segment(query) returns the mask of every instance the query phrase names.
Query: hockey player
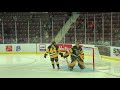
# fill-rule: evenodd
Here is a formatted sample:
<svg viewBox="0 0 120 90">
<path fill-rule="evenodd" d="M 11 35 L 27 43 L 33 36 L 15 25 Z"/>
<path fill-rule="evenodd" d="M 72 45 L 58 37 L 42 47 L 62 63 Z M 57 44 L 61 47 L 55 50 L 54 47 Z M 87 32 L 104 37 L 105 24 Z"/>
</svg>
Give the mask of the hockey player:
<svg viewBox="0 0 120 90">
<path fill-rule="evenodd" d="M 73 70 L 74 67 L 77 62 L 78 62 L 78 66 L 82 69 L 86 68 L 84 66 L 84 60 L 83 62 L 84 58 L 84 54 L 83 51 L 79 42 L 77 42 L 76 45 L 73 46 L 69 51 L 70 52 L 66 52 L 63 57 L 66 58 L 70 55 L 71 57 L 71 63 L 68 65 L 70 70 Z M 67 63 L 68 63 L 68 62 L 67 61 Z"/>
<path fill-rule="evenodd" d="M 60 69 L 58 60 L 58 56 L 60 53 L 61 57 L 63 57 L 63 53 L 60 52 L 60 48 L 57 46 L 55 41 L 53 41 L 51 45 L 49 45 L 47 49 L 45 55 L 44 53 L 44 57 L 45 59 L 48 54 L 50 55 L 50 59 L 53 67 L 53 69 L 55 69 L 55 65 L 54 65 L 56 61 L 57 68 Z"/>
</svg>

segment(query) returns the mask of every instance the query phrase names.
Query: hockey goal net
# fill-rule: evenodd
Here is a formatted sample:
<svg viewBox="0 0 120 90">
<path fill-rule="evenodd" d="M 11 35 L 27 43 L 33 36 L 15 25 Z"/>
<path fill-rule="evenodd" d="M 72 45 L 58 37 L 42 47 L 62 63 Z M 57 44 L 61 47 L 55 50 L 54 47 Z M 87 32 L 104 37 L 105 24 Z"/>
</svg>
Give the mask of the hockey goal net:
<svg viewBox="0 0 120 90">
<path fill-rule="evenodd" d="M 97 47 L 88 47 L 84 46 L 82 47 L 84 54 L 84 63 L 86 68 L 90 68 L 94 70 L 97 70 L 100 69 L 98 70 L 103 69 L 108 69 L 109 67 L 109 63 L 104 60 L 102 60 L 101 56 Z M 63 64 L 61 65 L 66 65 L 66 61 L 62 59 L 59 61 Z M 71 57 L 69 56 L 67 60 L 68 60 L 69 64 L 71 61 Z M 65 50 L 70 49 L 66 47 L 65 47 L 64 46 Z"/>
<path fill-rule="evenodd" d="M 97 47 L 87 47 L 83 46 L 82 48 L 84 53 L 84 62 L 86 67 L 91 68 L 94 70 L 99 68 L 97 67 L 101 67 L 105 65 L 102 64 L 102 59 L 98 49 Z"/>
</svg>

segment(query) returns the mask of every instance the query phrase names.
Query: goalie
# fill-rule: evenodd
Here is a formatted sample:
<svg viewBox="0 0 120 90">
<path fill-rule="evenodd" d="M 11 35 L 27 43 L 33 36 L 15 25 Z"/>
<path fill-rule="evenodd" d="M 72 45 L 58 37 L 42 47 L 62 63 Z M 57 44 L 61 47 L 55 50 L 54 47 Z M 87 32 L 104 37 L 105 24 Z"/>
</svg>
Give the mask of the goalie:
<svg viewBox="0 0 120 90">
<path fill-rule="evenodd" d="M 54 65 L 56 61 L 57 68 L 60 69 L 58 60 L 58 56 L 60 53 L 61 57 L 63 57 L 63 53 L 60 52 L 60 48 L 57 46 L 55 41 L 53 41 L 51 45 L 49 45 L 47 49 L 45 55 L 44 53 L 44 57 L 45 59 L 48 54 L 50 55 L 50 59 L 53 67 L 53 69 L 55 69 L 55 65 Z"/>
<path fill-rule="evenodd" d="M 72 71 L 76 63 L 78 63 L 78 67 L 79 65 L 80 69 L 84 69 L 85 68 L 84 65 L 84 54 L 79 42 L 77 42 L 75 46 L 72 47 L 69 51 L 70 52 L 66 51 L 63 57 L 66 58 L 70 55 L 71 57 L 71 61 L 70 65 L 67 60 L 67 62 L 70 70 Z"/>
</svg>

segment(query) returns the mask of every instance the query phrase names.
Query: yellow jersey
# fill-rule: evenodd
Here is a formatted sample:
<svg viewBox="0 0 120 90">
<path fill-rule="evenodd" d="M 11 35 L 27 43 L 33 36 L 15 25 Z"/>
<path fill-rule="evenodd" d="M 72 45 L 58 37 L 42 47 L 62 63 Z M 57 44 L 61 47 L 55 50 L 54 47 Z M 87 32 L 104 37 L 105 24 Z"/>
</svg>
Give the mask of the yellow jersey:
<svg viewBox="0 0 120 90">
<path fill-rule="evenodd" d="M 46 53 L 44 54 L 49 54 L 51 59 L 52 58 L 58 57 L 58 56 L 60 52 L 60 48 L 56 45 L 52 46 L 51 44 L 50 46 L 48 46 L 47 50 L 46 48 Z"/>
</svg>

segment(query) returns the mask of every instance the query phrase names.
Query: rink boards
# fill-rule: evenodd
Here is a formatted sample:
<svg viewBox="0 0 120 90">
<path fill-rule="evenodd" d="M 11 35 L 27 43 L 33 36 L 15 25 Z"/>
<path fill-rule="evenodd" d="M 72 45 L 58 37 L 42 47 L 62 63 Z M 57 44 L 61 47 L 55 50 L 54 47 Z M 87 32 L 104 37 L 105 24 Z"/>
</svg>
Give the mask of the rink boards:
<svg viewBox="0 0 120 90">
<path fill-rule="evenodd" d="M 32 44 L 0 44 L 0 54 L 44 54 L 46 49 L 50 44 L 42 43 L 43 44 L 38 43 L 34 43 Z M 102 58 L 106 58 L 112 60 L 116 60 L 120 61 L 120 47 L 111 47 L 110 50 L 111 57 L 109 57 L 102 55 Z M 83 46 L 89 47 L 93 47 L 94 49 L 95 45 L 85 45 Z M 71 45 L 75 45 L 73 44 L 65 44 L 62 46 L 69 45 L 67 46 Z M 87 54 L 87 55 L 91 56 L 91 54 Z M 62 47 L 61 49 L 63 49 Z"/>
</svg>

